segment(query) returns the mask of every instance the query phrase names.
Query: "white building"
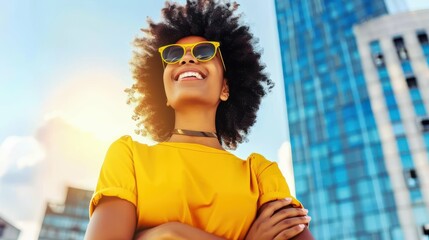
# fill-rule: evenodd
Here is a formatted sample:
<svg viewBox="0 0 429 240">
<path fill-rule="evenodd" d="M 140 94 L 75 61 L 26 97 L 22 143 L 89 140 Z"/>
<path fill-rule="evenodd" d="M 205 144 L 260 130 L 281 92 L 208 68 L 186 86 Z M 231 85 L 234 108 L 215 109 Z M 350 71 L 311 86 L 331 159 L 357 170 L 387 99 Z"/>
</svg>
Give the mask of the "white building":
<svg viewBox="0 0 429 240">
<path fill-rule="evenodd" d="M 429 43 L 428 39 L 429 29 L 429 10 L 420 10 L 418 11 L 397 13 L 392 15 L 385 15 L 362 23 L 354 27 L 358 47 L 370 99 L 381 141 L 388 173 L 392 183 L 401 226 L 404 230 L 405 239 L 423 239 L 425 234 L 429 236 Z"/>
</svg>

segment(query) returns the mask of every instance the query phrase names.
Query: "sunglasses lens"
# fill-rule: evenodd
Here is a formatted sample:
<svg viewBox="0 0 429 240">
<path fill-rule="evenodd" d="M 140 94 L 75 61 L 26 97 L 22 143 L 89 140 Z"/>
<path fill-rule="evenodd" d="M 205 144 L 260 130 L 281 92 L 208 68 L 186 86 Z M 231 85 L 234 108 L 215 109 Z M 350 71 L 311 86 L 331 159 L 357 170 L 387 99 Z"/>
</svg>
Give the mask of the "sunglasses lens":
<svg viewBox="0 0 429 240">
<path fill-rule="evenodd" d="M 216 53 L 216 49 L 214 45 L 210 43 L 201 43 L 197 45 L 196 45 L 193 50 L 193 54 L 198 60 L 202 60 L 202 61 L 211 59 L 215 54 Z"/>
<path fill-rule="evenodd" d="M 184 54 L 184 50 L 182 47 L 173 45 L 168 47 L 163 50 L 162 55 L 163 59 L 168 63 L 173 63 L 178 61 L 182 58 Z"/>
</svg>

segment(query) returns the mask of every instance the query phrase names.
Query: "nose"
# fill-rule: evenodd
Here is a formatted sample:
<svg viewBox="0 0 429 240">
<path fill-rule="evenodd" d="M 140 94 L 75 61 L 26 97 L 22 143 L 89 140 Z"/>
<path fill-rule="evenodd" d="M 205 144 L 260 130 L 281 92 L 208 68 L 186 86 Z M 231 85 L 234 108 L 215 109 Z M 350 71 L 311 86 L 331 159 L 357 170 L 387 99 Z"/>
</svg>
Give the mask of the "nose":
<svg viewBox="0 0 429 240">
<path fill-rule="evenodd" d="M 195 58 L 192 54 L 190 49 L 187 49 L 185 53 L 185 54 L 180 61 L 180 64 L 183 65 L 189 63 L 195 63 L 193 64 L 197 63 L 197 59 L 195 59 Z"/>
</svg>

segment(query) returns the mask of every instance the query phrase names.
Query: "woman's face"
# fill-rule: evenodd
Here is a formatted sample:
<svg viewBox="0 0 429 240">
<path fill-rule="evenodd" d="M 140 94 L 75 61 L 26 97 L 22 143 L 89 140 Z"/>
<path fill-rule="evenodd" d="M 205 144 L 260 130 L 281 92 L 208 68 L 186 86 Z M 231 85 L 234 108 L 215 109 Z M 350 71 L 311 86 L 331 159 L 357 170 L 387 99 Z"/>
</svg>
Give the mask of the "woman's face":
<svg viewBox="0 0 429 240">
<path fill-rule="evenodd" d="M 164 70 L 163 78 L 164 86 L 167 98 L 167 104 L 174 108 L 176 110 L 187 107 L 201 105 L 207 107 L 212 107 L 217 108 L 221 98 L 228 94 L 228 89 L 224 75 L 224 70 L 222 62 L 219 55 L 219 51 L 217 51 L 216 56 L 212 59 L 206 62 L 200 62 L 192 56 L 190 48 L 187 48 L 184 56 L 178 63 L 172 64 L 167 64 Z M 177 41 L 178 44 L 186 44 L 195 43 L 208 40 L 198 36 L 188 36 Z"/>
</svg>

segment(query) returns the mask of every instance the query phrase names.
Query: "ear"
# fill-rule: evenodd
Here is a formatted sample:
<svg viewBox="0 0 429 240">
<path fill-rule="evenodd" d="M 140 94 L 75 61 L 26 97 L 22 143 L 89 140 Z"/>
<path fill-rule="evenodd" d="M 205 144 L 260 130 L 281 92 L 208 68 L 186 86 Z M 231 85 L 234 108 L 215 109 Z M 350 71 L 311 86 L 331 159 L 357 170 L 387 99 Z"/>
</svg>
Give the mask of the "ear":
<svg viewBox="0 0 429 240">
<path fill-rule="evenodd" d="M 225 101 L 229 98 L 229 88 L 227 84 L 227 79 L 224 78 L 223 82 L 220 96 L 220 100 Z"/>
</svg>

